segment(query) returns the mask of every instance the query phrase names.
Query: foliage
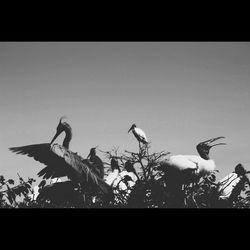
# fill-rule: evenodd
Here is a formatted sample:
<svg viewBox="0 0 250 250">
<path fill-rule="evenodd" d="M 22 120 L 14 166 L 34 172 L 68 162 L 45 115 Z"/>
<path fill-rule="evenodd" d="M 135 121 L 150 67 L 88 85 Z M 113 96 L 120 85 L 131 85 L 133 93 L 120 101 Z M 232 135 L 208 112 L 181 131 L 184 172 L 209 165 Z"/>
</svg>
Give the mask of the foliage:
<svg viewBox="0 0 250 250">
<path fill-rule="evenodd" d="M 218 207 L 233 208 L 250 208 L 250 188 L 248 179 L 246 178 L 241 182 L 238 188 L 239 191 L 234 193 L 229 199 L 221 199 L 216 180 L 216 172 L 212 172 L 210 175 L 203 178 L 197 183 L 192 183 L 188 185 L 183 185 L 179 192 L 171 192 L 168 186 L 169 181 L 167 173 L 163 173 L 159 167 L 161 161 L 166 159 L 170 153 L 163 151 L 161 152 L 149 153 L 150 148 L 150 144 L 139 147 L 139 152 L 132 152 L 126 151 L 119 155 L 117 147 L 109 151 L 103 151 L 105 159 L 105 176 L 110 172 L 110 160 L 113 158 L 117 160 L 122 170 L 125 168 L 125 162 L 130 161 L 135 167 L 138 179 L 133 187 L 129 187 L 128 183 L 131 180 L 127 177 L 121 180 L 126 184 L 128 188 L 124 190 L 114 187 L 112 195 L 104 195 L 98 192 L 94 196 L 84 191 L 82 187 L 70 181 L 52 184 L 48 184 L 43 179 L 38 186 L 39 196 L 35 199 L 35 192 L 32 186 L 36 179 L 30 178 L 26 181 L 19 175 L 19 184 L 15 185 L 14 180 L 10 179 L 6 180 L 1 174 L 0 179 L 0 208 L 80 208 L 145 208 L 167 208 L 171 207 L 194 208 L 214 208 Z"/>
</svg>

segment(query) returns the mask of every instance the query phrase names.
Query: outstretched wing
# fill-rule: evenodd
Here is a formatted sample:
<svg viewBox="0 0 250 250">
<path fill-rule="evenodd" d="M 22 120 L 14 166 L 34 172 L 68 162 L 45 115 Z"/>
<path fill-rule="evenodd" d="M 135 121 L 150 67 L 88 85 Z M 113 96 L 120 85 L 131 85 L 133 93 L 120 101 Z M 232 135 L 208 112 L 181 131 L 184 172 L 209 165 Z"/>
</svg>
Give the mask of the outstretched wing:
<svg viewBox="0 0 250 250">
<path fill-rule="evenodd" d="M 24 146 L 17 147 L 13 147 L 9 148 L 12 152 L 14 152 L 18 154 L 26 155 L 33 158 L 41 163 L 45 164 L 47 166 L 38 173 L 38 176 L 45 178 L 45 179 L 59 177 L 67 176 L 68 174 L 68 168 L 63 157 L 59 157 L 55 152 L 51 150 L 51 145 L 48 143 L 44 143 L 40 144 L 36 144 Z"/>
<path fill-rule="evenodd" d="M 44 179 L 66 176 L 73 181 L 79 182 L 89 187 L 99 187 L 104 193 L 108 193 L 111 188 L 92 171 L 93 167 L 89 161 L 84 159 L 76 153 L 74 153 L 59 144 L 55 144 L 51 145 L 47 143 L 42 144 L 37 144 L 19 147 L 13 147 L 9 149 L 18 154 L 22 154 L 31 157 L 47 166 L 38 173 L 39 176 L 43 176 Z"/>
</svg>

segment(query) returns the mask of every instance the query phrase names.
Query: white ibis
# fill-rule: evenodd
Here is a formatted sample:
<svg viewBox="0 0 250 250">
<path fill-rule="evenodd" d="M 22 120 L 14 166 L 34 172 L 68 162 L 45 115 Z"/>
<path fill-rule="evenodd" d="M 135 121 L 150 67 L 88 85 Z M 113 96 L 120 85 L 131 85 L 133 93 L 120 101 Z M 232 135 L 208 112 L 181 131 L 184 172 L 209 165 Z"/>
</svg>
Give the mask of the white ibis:
<svg viewBox="0 0 250 250">
<path fill-rule="evenodd" d="M 217 190 L 219 193 L 219 199 L 224 200 L 230 199 L 232 200 L 235 196 L 239 195 L 241 191 L 244 187 L 246 180 L 249 184 L 249 180 L 246 175 L 250 171 L 246 171 L 242 164 L 238 164 L 235 168 L 234 172 L 233 172 L 229 174 L 225 177 L 220 180 L 217 185 L 218 185 L 218 189 Z"/>
<path fill-rule="evenodd" d="M 18 147 L 8 148 L 12 151 L 18 154 L 28 155 L 26 156 L 32 157 L 36 160 L 46 165 L 46 167 L 41 170 L 38 175 L 46 179 L 66 176 L 74 182 L 79 183 L 86 189 L 89 188 L 93 191 L 101 190 L 105 194 L 111 192 L 110 187 L 93 171 L 94 165 L 88 160 L 83 158 L 76 153 L 69 150 L 69 144 L 72 138 L 72 131 L 71 126 L 67 123 L 62 121 L 63 117 L 62 116 L 57 127 L 57 131 L 51 142 L 49 143 L 36 144 Z M 55 140 L 62 132 L 65 132 L 65 137 L 62 145 L 56 144 L 58 143 L 53 143 Z"/>
<path fill-rule="evenodd" d="M 138 140 L 139 144 L 139 148 L 141 148 L 141 144 L 139 143 L 144 143 L 142 144 L 147 145 L 148 143 L 148 142 L 145 132 L 141 129 L 135 126 L 137 125 L 135 124 L 134 123 L 128 131 L 128 133 L 132 130 L 133 133 L 137 140 Z"/>
<path fill-rule="evenodd" d="M 198 182 L 200 178 L 205 176 L 209 174 L 216 169 L 215 161 L 209 158 L 209 150 L 213 147 L 219 145 L 225 145 L 225 143 L 219 143 L 212 145 L 211 143 L 217 140 L 226 137 L 222 137 L 218 137 L 208 140 L 204 141 L 198 144 L 196 148 L 200 156 L 194 155 L 174 155 L 169 157 L 169 159 L 160 163 L 160 170 L 169 172 L 173 178 L 177 177 L 176 178 L 185 184 L 193 182 Z"/>
<path fill-rule="evenodd" d="M 92 162 L 94 167 L 93 171 L 102 179 L 104 178 L 104 166 L 102 161 L 96 154 L 96 150 L 97 146 L 93 148 L 92 147 L 89 154 L 87 158 L 88 159 Z"/>
</svg>

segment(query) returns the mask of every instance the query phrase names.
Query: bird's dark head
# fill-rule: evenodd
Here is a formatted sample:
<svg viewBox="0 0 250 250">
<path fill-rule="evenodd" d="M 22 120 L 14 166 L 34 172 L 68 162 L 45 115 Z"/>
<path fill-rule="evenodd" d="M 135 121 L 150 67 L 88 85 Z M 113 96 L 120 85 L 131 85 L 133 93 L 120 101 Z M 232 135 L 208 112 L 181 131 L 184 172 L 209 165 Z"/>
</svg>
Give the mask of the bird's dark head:
<svg viewBox="0 0 250 250">
<path fill-rule="evenodd" d="M 125 162 L 125 166 L 124 167 L 127 172 L 134 172 L 135 170 L 133 165 L 130 160 L 128 160 Z"/>
<path fill-rule="evenodd" d="M 209 152 L 212 147 L 219 145 L 226 145 L 226 143 L 221 143 L 213 144 L 211 143 L 219 139 L 226 138 L 222 136 L 219 137 L 218 137 L 204 141 L 200 143 L 196 146 L 196 148 L 199 154 L 203 159 L 208 160 L 209 158 Z"/>
<path fill-rule="evenodd" d="M 240 164 L 237 164 L 234 171 L 238 176 L 242 176 L 246 174 L 247 172 L 245 168 L 244 169 L 243 165 L 239 163 Z"/>
<path fill-rule="evenodd" d="M 128 133 L 135 128 L 136 128 L 136 124 L 133 124 L 129 130 L 128 129 Z"/>
<path fill-rule="evenodd" d="M 53 138 L 50 143 L 51 145 L 59 135 L 64 131 L 67 132 L 65 131 L 70 131 L 72 130 L 71 127 L 64 119 L 66 119 L 66 116 L 62 116 L 59 121 L 59 123 L 57 127 L 55 136 Z"/>
<path fill-rule="evenodd" d="M 120 173 L 120 168 L 118 162 L 115 158 L 112 158 L 111 161 L 111 170 L 114 171 L 115 169 L 119 169 L 118 170 Z"/>
<path fill-rule="evenodd" d="M 91 148 L 90 151 L 89 156 L 88 154 L 87 158 L 92 157 L 96 155 L 96 149 L 98 146 Z"/>
</svg>

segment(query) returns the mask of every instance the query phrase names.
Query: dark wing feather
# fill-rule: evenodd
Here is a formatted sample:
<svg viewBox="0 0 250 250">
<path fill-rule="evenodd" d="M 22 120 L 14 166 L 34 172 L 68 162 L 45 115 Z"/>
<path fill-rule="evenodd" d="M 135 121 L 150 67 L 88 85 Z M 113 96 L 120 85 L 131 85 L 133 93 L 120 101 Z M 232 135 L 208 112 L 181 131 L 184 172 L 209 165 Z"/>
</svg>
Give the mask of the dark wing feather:
<svg viewBox="0 0 250 250">
<path fill-rule="evenodd" d="M 39 175 L 46 179 L 51 178 L 56 175 L 58 177 L 68 176 L 68 178 L 74 181 L 79 182 L 83 184 L 91 187 L 100 188 L 102 192 L 107 193 L 110 191 L 109 185 L 104 182 L 93 170 L 93 164 L 88 160 L 83 159 L 82 157 L 75 153 L 58 144 L 51 145 L 47 143 L 42 144 L 35 144 L 26 146 L 18 147 L 13 147 L 9 149 L 18 154 L 22 154 L 31 157 L 47 166 L 38 173 Z"/>
<path fill-rule="evenodd" d="M 43 178 L 47 179 L 52 177 L 55 172 L 60 177 L 67 176 L 67 168 L 68 168 L 63 158 L 54 153 L 51 149 L 51 145 L 48 143 L 43 143 L 41 144 L 36 144 L 24 146 L 17 147 L 13 147 L 9 148 L 12 152 L 14 152 L 18 154 L 26 155 L 33 158 L 37 161 L 46 165 L 47 166 L 38 173 L 38 176 L 43 176 Z"/>
</svg>

